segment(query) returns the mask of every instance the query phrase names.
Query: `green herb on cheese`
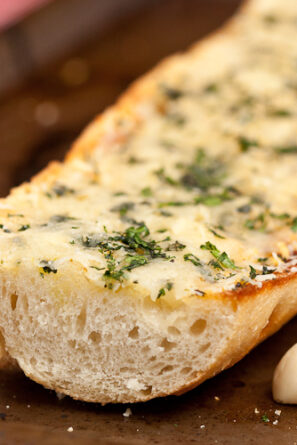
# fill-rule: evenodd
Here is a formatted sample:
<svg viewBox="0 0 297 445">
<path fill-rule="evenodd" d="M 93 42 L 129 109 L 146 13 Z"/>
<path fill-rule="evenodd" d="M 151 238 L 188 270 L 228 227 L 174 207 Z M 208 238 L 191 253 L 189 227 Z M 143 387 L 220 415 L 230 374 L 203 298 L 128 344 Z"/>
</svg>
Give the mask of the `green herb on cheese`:
<svg viewBox="0 0 297 445">
<path fill-rule="evenodd" d="M 292 222 L 291 229 L 293 232 L 297 232 L 297 217 L 295 217 Z"/>
<path fill-rule="evenodd" d="M 251 279 L 255 279 L 257 275 L 256 269 L 252 266 L 250 264 L 249 269 L 250 267 L 250 271 L 249 275 Z"/>
<path fill-rule="evenodd" d="M 232 259 L 230 259 L 226 252 L 220 252 L 218 248 L 213 244 L 211 242 L 207 241 L 207 242 L 199 247 L 203 250 L 208 250 L 211 254 L 217 261 L 212 261 L 211 264 L 213 267 L 222 269 L 227 268 L 235 270 L 240 268 L 237 267 Z"/>
<path fill-rule="evenodd" d="M 22 225 L 18 230 L 20 232 L 28 230 L 30 227 L 30 225 L 28 224 L 24 224 L 26 225 Z"/>
<path fill-rule="evenodd" d="M 160 168 L 154 172 L 161 181 L 166 183 L 170 185 L 178 185 L 178 181 L 177 181 L 165 173 L 165 169 L 164 168 Z"/>
<path fill-rule="evenodd" d="M 122 203 L 117 205 L 111 208 L 111 212 L 117 212 L 121 215 L 119 216 L 124 216 L 128 213 L 127 212 L 134 209 L 135 205 L 133 202 L 124 202 Z"/>
<path fill-rule="evenodd" d="M 52 273 L 56 274 L 58 270 L 56 268 L 53 261 L 43 260 L 41 261 L 40 262 L 40 275 L 43 276 L 44 274 L 48 274 Z"/>
<path fill-rule="evenodd" d="M 254 230 L 265 231 L 267 224 L 266 217 L 264 213 L 260 213 L 259 215 L 252 219 L 247 219 L 244 224 L 245 227 L 250 230 Z"/>
<path fill-rule="evenodd" d="M 146 197 L 150 197 L 153 196 L 153 193 L 151 188 L 150 187 L 146 187 L 142 189 L 141 192 L 142 196 Z"/>
<path fill-rule="evenodd" d="M 289 146 L 278 147 L 274 150 L 279 154 L 296 154 L 297 152 L 297 145 L 287 145 Z"/>
<path fill-rule="evenodd" d="M 174 101 L 181 98 L 184 94 L 185 93 L 181 90 L 167 85 L 161 85 L 161 89 L 164 95 L 169 99 Z"/>
<path fill-rule="evenodd" d="M 188 261 L 192 262 L 195 266 L 201 267 L 202 265 L 202 264 L 199 258 L 193 254 L 191 253 L 189 253 L 184 255 L 184 261 Z"/>
<path fill-rule="evenodd" d="M 258 147 L 259 145 L 257 141 L 252 139 L 250 139 L 244 136 L 239 136 L 238 138 L 238 142 L 241 152 L 246 152 L 252 147 Z"/>
<path fill-rule="evenodd" d="M 186 166 L 184 173 L 180 179 L 180 183 L 185 187 L 189 189 L 197 188 L 206 191 L 211 187 L 220 185 L 221 182 L 225 175 L 225 168 L 221 161 L 208 157 L 203 149 L 199 148 L 197 152 L 194 162 Z"/>
<path fill-rule="evenodd" d="M 168 291 L 172 290 L 173 286 L 173 283 L 171 282 L 167 282 L 165 286 L 166 287 L 161 288 L 158 293 L 157 298 L 158 299 L 165 295 L 166 293 L 166 291 Z"/>
</svg>

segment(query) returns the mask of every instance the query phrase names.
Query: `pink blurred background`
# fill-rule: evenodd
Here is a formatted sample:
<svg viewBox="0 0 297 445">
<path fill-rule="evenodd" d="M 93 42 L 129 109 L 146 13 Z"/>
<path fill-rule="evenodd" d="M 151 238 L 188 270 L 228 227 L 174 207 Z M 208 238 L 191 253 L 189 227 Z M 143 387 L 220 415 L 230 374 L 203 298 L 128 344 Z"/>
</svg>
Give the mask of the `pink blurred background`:
<svg viewBox="0 0 297 445">
<path fill-rule="evenodd" d="M 9 25 L 14 23 L 23 18 L 33 10 L 50 1 L 51 0 L 0 0 L 0 28 L 1 30 Z"/>
</svg>

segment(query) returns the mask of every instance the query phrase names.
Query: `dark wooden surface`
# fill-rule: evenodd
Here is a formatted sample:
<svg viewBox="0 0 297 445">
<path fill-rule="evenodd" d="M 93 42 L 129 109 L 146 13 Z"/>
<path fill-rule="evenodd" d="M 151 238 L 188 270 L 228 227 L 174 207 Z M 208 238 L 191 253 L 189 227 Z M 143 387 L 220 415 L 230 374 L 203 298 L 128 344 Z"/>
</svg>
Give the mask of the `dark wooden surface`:
<svg viewBox="0 0 297 445">
<path fill-rule="evenodd" d="M 132 406 L 133 415 L 128 419 L 122 415 L 128 406 L 100 406 L 73 401 L 69 397 L 59 401 L 55 394 L 30 381 L 19 371 L 0 371 L 0 445 L 121 444 L 133 445 L 156 444 L 263 444 L 268 445 L 297 444 L 297 408 L 293 406 L 279 406 L 273 402 L 271 395 L 271 380 L 274 368 L 281 356 L 297 339 L 297 320 L 293 320 L 277 334 L 257 348 L 236 366 L 181 397 L 160 399 L 144 404 Z M 61 159 L 75 137 L 92 117 L 114 101 L 120 92 L 136 77 L 151 67 L 161 58 L 170 53 L 182 49 L 222 23 L 238 6 L 240 0 L 160 0 L 134 14 L 128 19 L 118 21 L 116 26 L 57 64 L 38 73 L 23 87 L 0 103 L 0 194 L 5 195 L 10 187 L 27 179 L 52 159 Z M 265 414 L 270 419 L 266 424 L 260 417 Z M 275 414 L 276 409 L 282 409 L 280 417 Z M 66 431 L 73 426 L 73 432 Z"/>
</svg>

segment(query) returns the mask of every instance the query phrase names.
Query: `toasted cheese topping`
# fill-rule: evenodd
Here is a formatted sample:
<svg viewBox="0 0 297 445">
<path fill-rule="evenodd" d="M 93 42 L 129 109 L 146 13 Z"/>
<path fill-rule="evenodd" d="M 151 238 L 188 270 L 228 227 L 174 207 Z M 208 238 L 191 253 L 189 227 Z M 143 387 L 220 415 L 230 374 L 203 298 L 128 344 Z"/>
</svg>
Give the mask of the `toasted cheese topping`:
<svg viewBox="0 0 297 445">
<path fill-rule="evenodd" d="M 132 105 L 128 102 L 106 115 L 102 125 L 104 130 L 93 150 L 73 157 L 45 182 L 39 180 L 16 190 L 0 205 L 0 256 L 2 268 L 25 270 L 34 268 L 40 280 L 55 280 L 73 263 L 80 265 L 82 274 L 98 286 L 116 290 L 120 287 L 134 288 L 153 299 L 172 297 L 178 299 L 194 296 L 203 297 L 249 285 L 262 286 L 263 281 L 275 279 L 279 273 L 295 271 L 297 244 L 297 4 L 294 0 L 275 1 L 254 0 L 248 13 L 239 15 L 230 34 L 226 33 L 169 62 L 168 66 L 143 81 L 140 98 Z"/>
</svg>

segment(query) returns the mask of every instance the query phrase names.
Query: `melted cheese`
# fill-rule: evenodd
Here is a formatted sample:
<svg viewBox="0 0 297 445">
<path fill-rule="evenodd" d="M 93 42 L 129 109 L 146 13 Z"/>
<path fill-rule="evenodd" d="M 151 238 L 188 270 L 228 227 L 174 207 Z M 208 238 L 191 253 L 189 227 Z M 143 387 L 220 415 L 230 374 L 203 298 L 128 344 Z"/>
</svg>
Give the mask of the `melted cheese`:
<svg viewBox="0 0 297 445">
<path fill-rule="evenodd" d="M 169 296 L 179 299 L 195 295 L 215 294 L 252 283 L 261 287 L 262 281 L 275 279 L 278 272 L 288 271 L 296 263 L 297 237 L 297 94 L 297 3 L 293 0 L 255 1 L 251 5 L 249 13 L 240 15 L 235 24 L 235 34 L 221 36 L 176 59 L 156 75 L 149 93 L 132 106 L 132 114 L 123 115 L 114 111 L 110 120 L 106 118 L 105 133 L 92 152 L 63 164 L 56 177 L 46 183 L 34 182 L 17 190 L 0 205 L 0 267 L 6 270 L 35 270 L 38 279 L 55 279 L 73 262 L 81 266 L 81 273 L 99 287 L 115 288 L 129 286 L 154 299 Z M 143 236 L 145 243 L 154 240 L 164 255 L 155 256 L 140 247 L 131 250 L 117 241 L 117 250 L 102 249 L 102 243 L 123 235 L 129 227 L 139 228 L 143 222 L 151 234 Z M 106 280 L 111 256 L 115 270 L 125 269 L 120 277 Z M 144 255 L 145 263 L 129 269 L 125 268 L 134 255 Z"/>
</svg>

